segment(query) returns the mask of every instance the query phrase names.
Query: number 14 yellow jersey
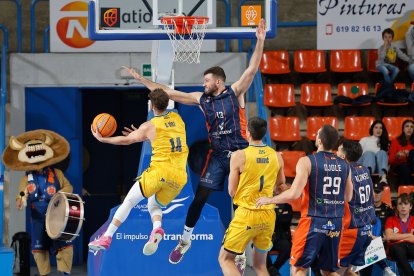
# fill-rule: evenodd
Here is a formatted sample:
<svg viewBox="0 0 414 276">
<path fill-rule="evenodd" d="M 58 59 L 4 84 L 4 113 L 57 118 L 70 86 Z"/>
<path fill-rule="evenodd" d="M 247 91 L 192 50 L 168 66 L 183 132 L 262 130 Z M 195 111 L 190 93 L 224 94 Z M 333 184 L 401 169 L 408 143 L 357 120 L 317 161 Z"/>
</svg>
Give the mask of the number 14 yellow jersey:
<svg viewBox="0 0 414 276">
<path fill-rule="evenodd" d="M 165 162 L 170 163 L 173 168 L 182 169 L 185 171 L 188 154 L 188 149 L 186 141 L 186 137 L 185 124 L 179 114 L 170 111 L 164 114 L 155 116 L 150 120 L 154 125 L 156 130 L 155 140 L 152 143 L 152 152 L 151 163 L 156 162 Z"/>
</svg>

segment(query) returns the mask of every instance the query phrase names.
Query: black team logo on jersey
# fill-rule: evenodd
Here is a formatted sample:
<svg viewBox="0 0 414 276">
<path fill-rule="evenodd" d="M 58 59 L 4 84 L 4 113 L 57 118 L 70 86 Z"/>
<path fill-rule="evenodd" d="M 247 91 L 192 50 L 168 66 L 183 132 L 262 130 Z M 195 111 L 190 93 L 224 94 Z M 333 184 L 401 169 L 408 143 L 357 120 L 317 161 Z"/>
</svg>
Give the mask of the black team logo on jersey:
<svg viewBox="0 0 414 276">
<path fill-rule="evenodd" d="M 249 225 L 248 227 L 247 225 L 246 230 L 248 230 L 252 229 Z"/>
</svg>

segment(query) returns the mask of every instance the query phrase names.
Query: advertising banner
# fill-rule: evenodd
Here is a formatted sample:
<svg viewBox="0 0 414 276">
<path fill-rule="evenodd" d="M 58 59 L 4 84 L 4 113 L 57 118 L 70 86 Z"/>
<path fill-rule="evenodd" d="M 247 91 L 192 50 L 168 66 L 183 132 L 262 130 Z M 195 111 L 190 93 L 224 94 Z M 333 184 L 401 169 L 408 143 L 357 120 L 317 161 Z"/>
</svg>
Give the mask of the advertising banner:
<svg viewBox="0 0 414 276">
<path fill-rule="evenodd" d="M 343 49 L 377 49 L 382 43 L 382 31 L 387 28 L 391 28 L 395 33 L 394 40 L 399 47 L 405 48 L 405 34 L 410 26 L 410 22 L 414 20 L 414 1 L 410 0 L 394 0 L 390 1 L 386 0 L 321 0 L 317 2 L 317 48 L 322 50 Z"/>
<path fill-rule="evenodd" d="M 138 40 L 94 41 L 88 38 L 88 0 L 61 0 L 59 1 L 49 1 L 50 15 L 50 46 L 51 52 L 151 52 L 152 40 Z M 152 15 L 144 4 L 145 1 L 122 1 L 106 0 L 104 1 L 99 1 L 99 7 L 102 17 L 100 21 L 101 26 L 131 30 L 141 28 L 146 29 L 159 28 L 153 25 L 152 20 Z M 207 52 L 216 50 L 216 40 L 207 40 L 203 42 L 201 50 Z M 167 12 L 174 12 L 177 4 L 177 1 L 169 1 L 162 7 Z M 193 7 L 196 4 L 197 0 L 191 0 L 189 6 Z M 194 5 L 190 4 L 194 2 Z"/>
<path fill-rule="evenodd" d="M 378 237 L 373 240 L 372 240 L 370 244 L 366 250 L 364 258 L 365 260 L 365 265 L 352 268 L 355 273 L 356 272 L 379 261 L 387 257 L 385 251 L 381 237 Z"/>
</svg>

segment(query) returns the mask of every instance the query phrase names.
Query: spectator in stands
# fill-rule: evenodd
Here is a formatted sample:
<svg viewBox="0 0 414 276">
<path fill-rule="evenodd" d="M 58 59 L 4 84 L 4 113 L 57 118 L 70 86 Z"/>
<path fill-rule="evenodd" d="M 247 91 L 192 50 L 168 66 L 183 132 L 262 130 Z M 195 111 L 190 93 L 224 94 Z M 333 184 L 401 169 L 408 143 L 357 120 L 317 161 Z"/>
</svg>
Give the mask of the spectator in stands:
<svg viewBox="0 0 414 276">
<path fill-rule="evenodd" d="M 279 270 L 290 257 L 291 250 L 292 244 L 292 238 L 290 230 L 290 227 L 293 215 L 291 205 L 287 204 L 280 204 L 275 206 L 276 218 L 275 229 L 272 238 L 273 246 L 271 250 L 272 251 L 274 250 L 279 252 L 276 260 L 273 264 L 269 255 L 268 254 L 267 261 L 267 265 L 270 276 L 280 276 Z"/>
<path fill-rule="evenodd" d="M 385 223 L 388 217 L 394 216 L 395 214 L 392 208 L 382 201 L 384 193 L 383 190 L 383 182 L 374 183 L 373 190 L 374 199 L 375 213 L 377 219 L 375 225 L 373 225 L 372 234 L 377 237 L 384 235 L 384 229 Z M 381 260 L 376 263 L 383 271 L 383 276 L 395 276 L 395 274 L 388 265 L 386 260 Z M 373 264 L 360 271 L 360 276 L 370 276 L 374 274 L 372 274 L 373 268 Z"/>
<path fill-rule="evenodd" d="M 383 184 L 387 184 L 388 160 L 388 150 L 389 146 L 388 133 L 386 128 L 384 124 L 381 120 L 375 120 L 372 124 L 369 131 L 370 136 L 362 138 L 359 143 L 360 143 L 363 151 L 362 157 L 358 160 L 358 163 L 366 167 L 370 170 L 371 174 L 376 172 L 380 175 L 380 180 Z"/>
<path fill-rule="evenodd" d="M 414 60 L 414 21 L 411 22 L 412 25 L 408 30 L 406 34 L 405 35 L 407 50 L 407 55 L 412 59 L 410 60 Z M 407 69 L 407 70 L 412 81 L 414 81 L 414 63 L 411 64 L 410 63 Z"/>
<path fill-rule="evenodd" d="M 414 275 L 414 271 L 411 266 L 408 260 L 414 259 L 414 218 L 409 215 L 412 208 L 413 203 L 410 196 L 405 193 L 398 196 L 397 205 L 397 215 L 394 216 L 387 219 L 385 227 L 385 235 L 388 242 L 388 255 L 397 263 L 398 269 L 400 275 Z"/>
<path fill-rule="evenodd" d="M 414 121 L 410 119 L 403 121 L 402 129 L 402 133 L 395 139 L 391 143 L 389 151 L 389 162 L 391 166 L 395 171 L 398 175 L 398 184 L 401 185 L 401 184 L 405 185 L 413 183 L 411 180 L 411 175 L 414 171 Z"/>
<path fill-rule="evenodd" d="M 378 50 L 378 59 L 376 63 L 376 69 L 383 74 L 384 78 L 384 83 L 389 86 L 393 84 L 399 72 L 399 68 L 396 65 L 397 57 L 409 63 L 413 63 L 412 59 L 405 54 L 397 47 L 392 44 L 394 36 L 394 32 L 391 28 L 386 28 L 382 33 L 383 45 L 380 46 Z"/>
</svg>

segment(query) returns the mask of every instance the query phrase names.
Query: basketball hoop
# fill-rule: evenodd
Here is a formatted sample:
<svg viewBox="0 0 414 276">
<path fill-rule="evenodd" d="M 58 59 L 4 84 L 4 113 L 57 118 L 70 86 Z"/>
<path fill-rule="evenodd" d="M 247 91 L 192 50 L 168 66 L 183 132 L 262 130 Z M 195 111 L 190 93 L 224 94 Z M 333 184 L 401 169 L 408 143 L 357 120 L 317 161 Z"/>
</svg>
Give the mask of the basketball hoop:
<svg viewBox="0 0 414 276">
<path fill-rule="evenodd" d="M 208 17 L 194 16 L 169 16 L 161 18 L 161 22 L 166 30 L 172 44 L 174 53 L 174 62 L 200 63 L 200 58 L 199 60 L 201 46 L 205 35 L 205 31 L 209 20 Z"/>
</svg>

